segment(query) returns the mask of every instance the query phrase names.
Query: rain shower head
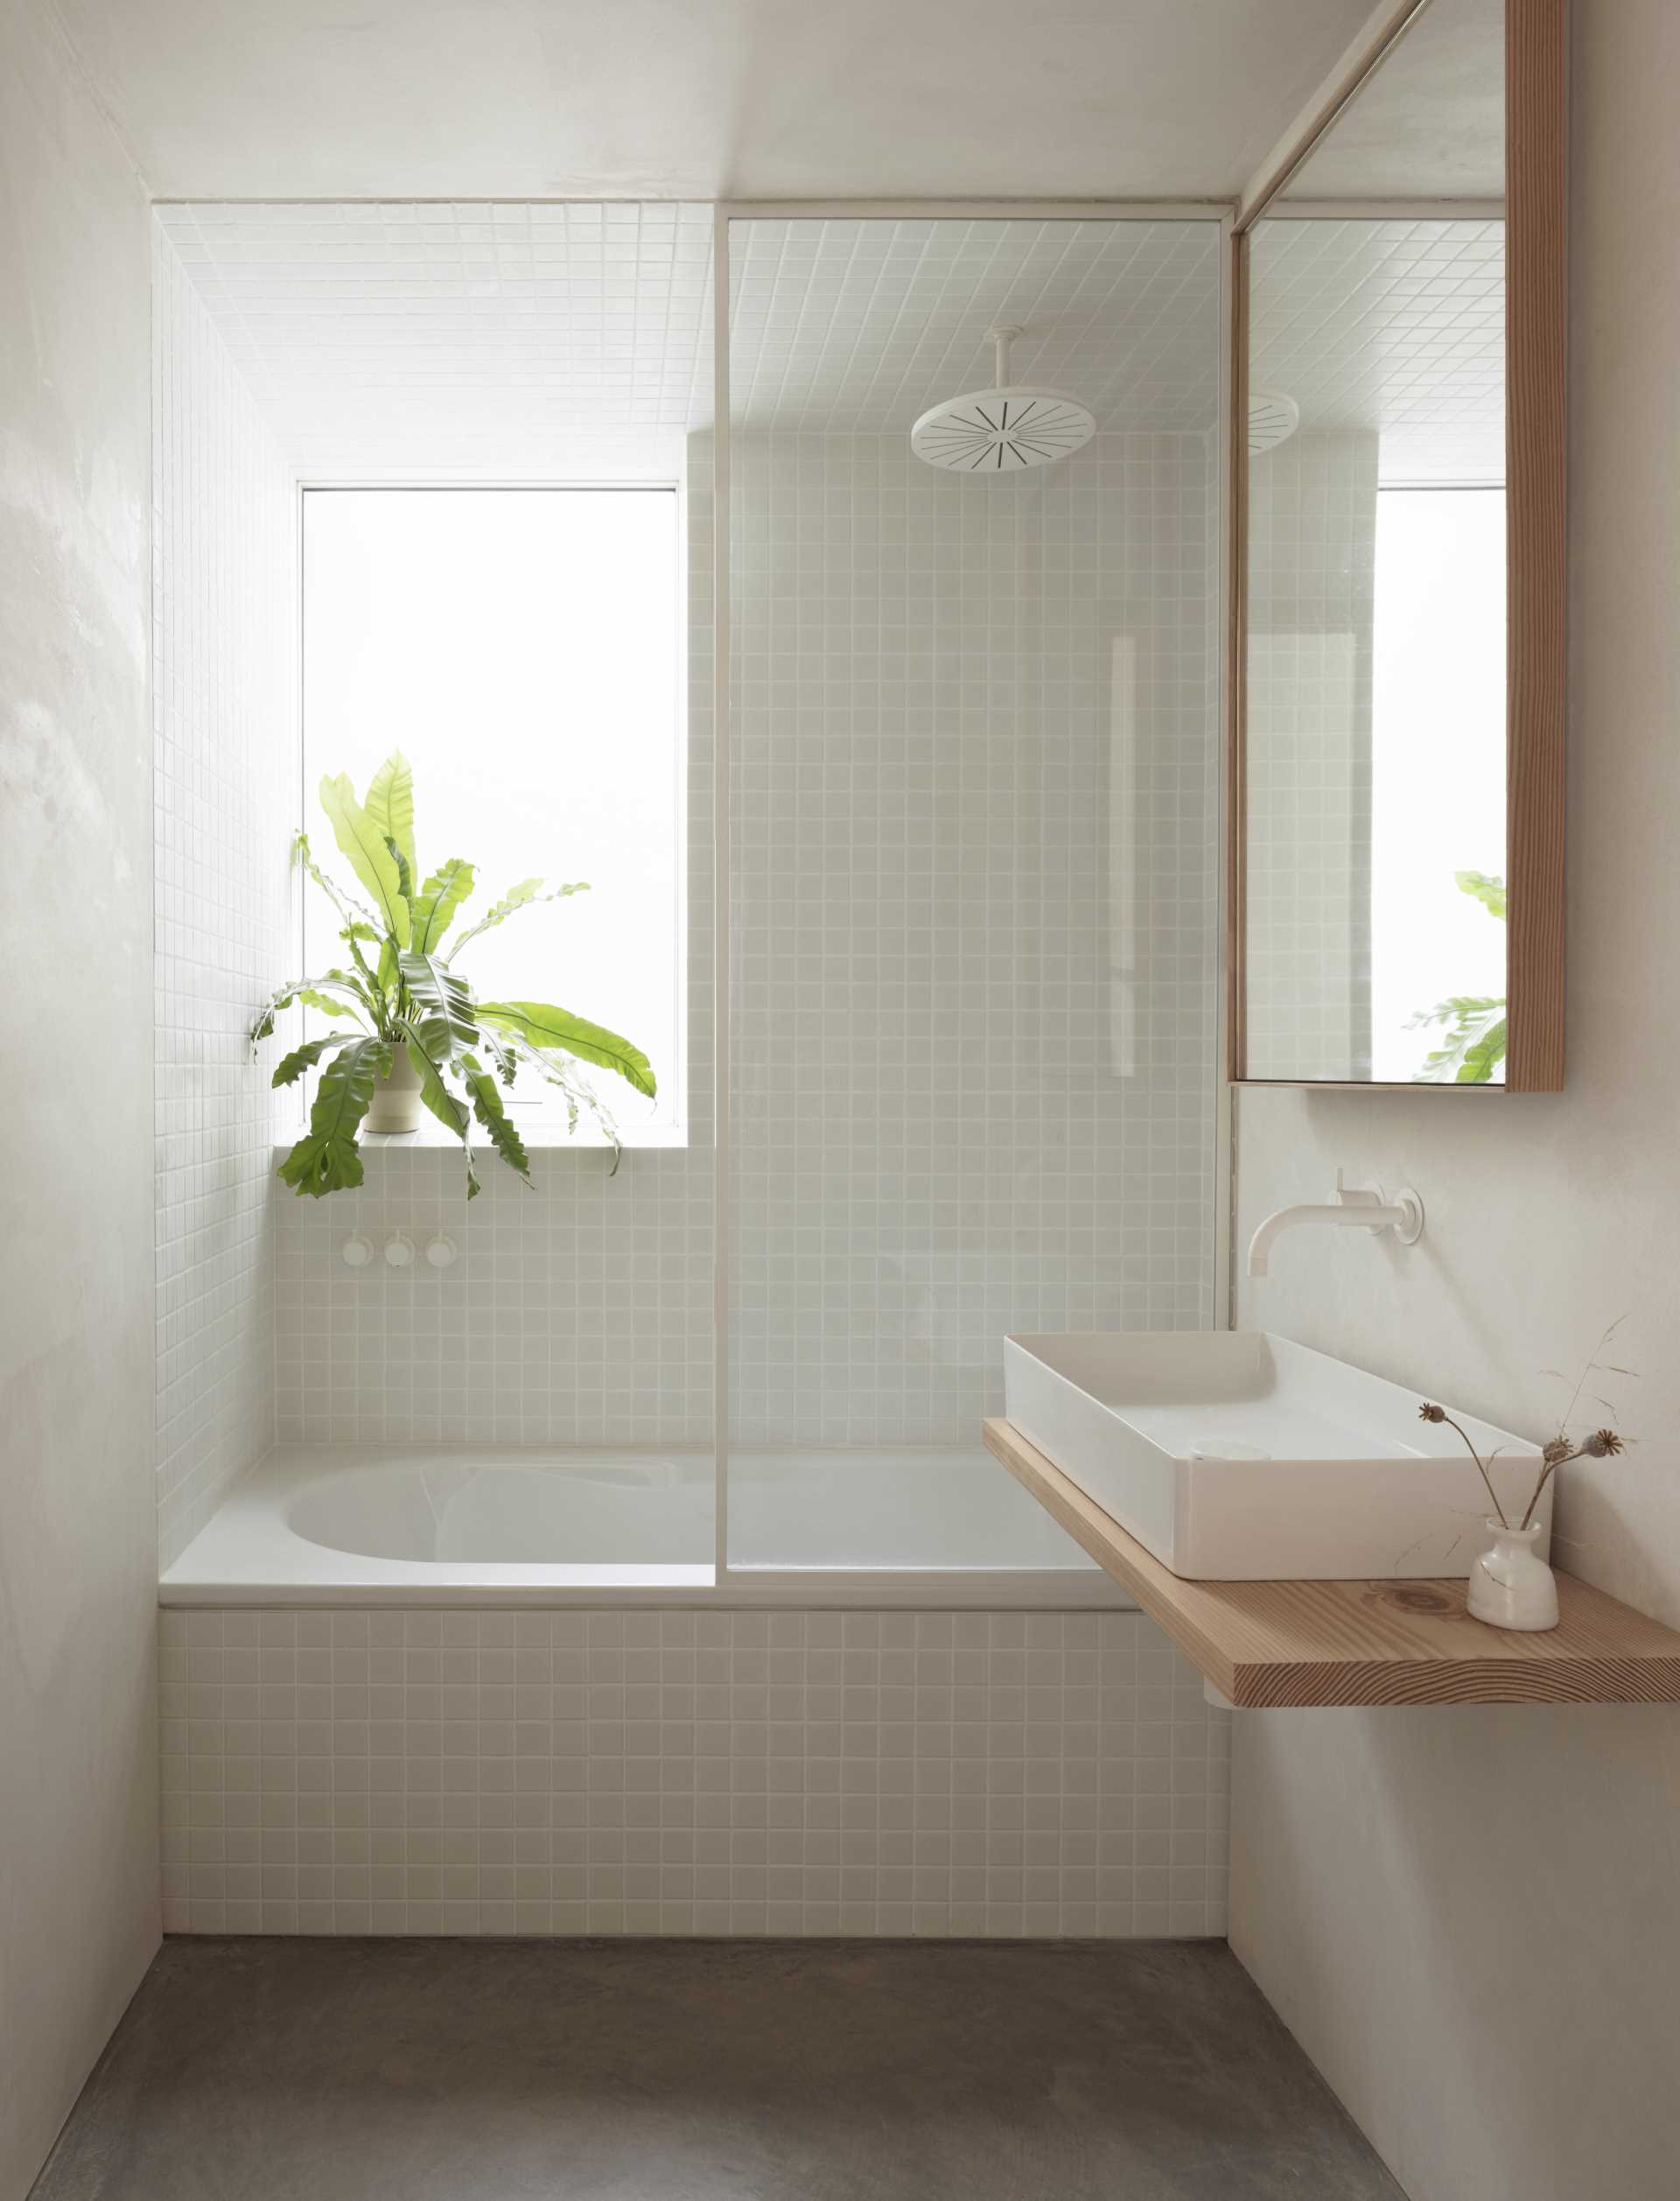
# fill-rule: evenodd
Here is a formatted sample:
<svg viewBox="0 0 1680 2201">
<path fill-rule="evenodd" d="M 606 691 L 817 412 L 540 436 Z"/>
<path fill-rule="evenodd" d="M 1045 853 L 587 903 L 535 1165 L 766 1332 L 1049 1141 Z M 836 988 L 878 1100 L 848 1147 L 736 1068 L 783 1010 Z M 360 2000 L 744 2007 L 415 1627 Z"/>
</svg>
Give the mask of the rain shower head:
<svg viewBox="0 0 1680 2201">
<path fill-rule="evenodd" d="M 995 474 L 1040 466 L 1066 457 L 1083 445 L 1096 431 L 1095 417 L 1079 401 L 1057 391 L 1009 382 L 1009 347 L 1020 327 L 1008 325 L 987 332 L 996 347 L 996 387 L 967 394 L 935 405 L 918 418 L 911 432 L 912 450 L 920 459 L 945 470 Z"/>
<path fill-rule="evenodd" d="M 1289 438 L 1298 426 L 1299 410 L 1297 402 L 1286 395 L 1258 390 L 1251 392 L 1249 398 L 1247 448 L 1250 457 L 1270 450 Z"/>
</svg>

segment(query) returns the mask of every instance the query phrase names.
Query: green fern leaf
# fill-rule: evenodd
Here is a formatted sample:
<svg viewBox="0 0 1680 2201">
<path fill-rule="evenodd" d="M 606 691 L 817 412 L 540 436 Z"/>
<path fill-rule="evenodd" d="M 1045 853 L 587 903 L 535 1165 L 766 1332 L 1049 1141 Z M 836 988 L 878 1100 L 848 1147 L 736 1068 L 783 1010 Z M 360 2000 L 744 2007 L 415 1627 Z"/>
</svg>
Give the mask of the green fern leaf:
<svg viewBox="0 0 1680 2201">
<path fill-rule="evenodd" d="M 473 1055 L 463 1056 L 460 1068 L 471 1098 L 473 1113 L 502 1160 L 529 1186 L 529 1160 L 518 1132 L 508 1117 L 494 1074 L 482 1066 Z"/>
<path fill-rule="evenodd" d="M 361 925 L 369 937 L 379 936 L 373 929 L 374 913 L 355 901 L 323 872 L 313 858 L 307 833 L 300 830 L 296 836 L 293 845 L 293 859 L 333 904 L 348 929 L 346 937 Z"/>
<path fill-rule="evenodd" d="M 357 1016 L 366 1006 L 360 990 L 346 974 L 332 971 L 319 978 L 288 982 L 271 995 L 256 1017 L 248 1035 L 252 1046 L 272 1035 L 276 1018 L 295 1001 L 300 1001 L 326 1013 L 341 1016 Z"/>
<path fill-rule="evenodd" d="M 1507 904 L 1508 892 L 1504 880 L 1471 870 L 1455 872 L 1455 881 L 1460 891 L 1478 901 L 1497 919 L 1505 920 L 1508 915 Z"/>
<path fill-rule="evenodd" d="M 460 905 L 472 894 L 475 881 L 474 866 L 458 859 L 452 859 L 427 880 L 411 906 L 411 947 L 417 952 L 429 953 L 436 950 Z"/>
<path fill-rule="evenodd" d="M 385 841 L 386 847 L 397 867 L 398 880 L 398 891 L 405 902 L 412 903 L 412 869 L 408 859 L 403 853 L 394 838 L 388 835 Z M 412 928 L 412 912 L 410 908 L 410 925 Z"/>
<path fill-rule="evenodd" d="M 282 1162 L 277 1174 L 301 1196 L 318 1196 L 361 1184 L 364 1174 L 356 1139 L 372 1098 L 376 1076 L 388 1072 L 391 1048 L 378 1039 L 364 1038 L 346 1042 L 323 1071 L 312 1111 L 310 1128 Z"/>
<path fill-rule="evenodd" d="M 478 1044 L 479 1030 L 473 992 L 468 982 L 452 972 L 439 957 L 410 950 L 397 958 L 402 982 L 427 1022 L 440 1027 L 444 1038 L 444 1049 L 439 1059 L 446 1059 Z"/>
<path fill-rule="evenodd" d="M 657 1090 L 654 1074 L 647 1056 L 623 1037 L 553 1005 L 526 1001 L 481 1003 L 477 1010 L 480 1021 L 514 1031 L 537 1049 L 560 1049 L 621 1076 L 635 1090 L 652 1098 Z"/>
<path fill-rule="evenodd" d="M 410 942 L 410 908 L 401 891 L 399 867 L 384 836 L 356 801 L 348 775 L 322 778 L 318 797 L 332 827 L 338 845 L 373 900 L 384 929 L 404 949 Z"/>
<path fill-rule="evenodd" d="M 452 961 L 467 943 L 485 932 L 499 925 L 521 909 L 589 891 L 588 881 L 565 883 L 543 894 L 539 891 L 544 885 L 543 878 L 536 877 L 520 881 L 448 950 L 448 959 Z"/>
<path fill-rule="evenodd" d="M 394 750 L 377 770 L 369 786 L 364 810 L 373 831 L 382 840 L 390 842 L 412 876 L 417 867 L 415 852 L 414 785 L 412 769 L 401 748 Z"/>
<path fill-rule="evenodd" d="M 544 1052 L 528 1044 L 517 1032 L 508 1035 L 508 1047 L 519 1062 L 561 1092 L 566 1103 L 569 1132 L 575 1135 L 583 1111 L 588 1111 L 612 1153 L 609 1175 L 617 1175 L 623 1151 L 614 1118 L 584 1077 L 573 1057 L 556 1052 Z M 491 1027 L 486 1027 L 486 1037 L 489 1039 Z"/>
<path fill-rule="evenodd" d="M 319 1013 L 340 1018 L 354 1018 L 359 1015 L 359 1006 L 347 1000 L 339 999 L 315 987 L 299 988 L 295 997 L 299 1003 L 314 1009 Z"/>
<path fill-rule="evenodd" d="M 271 1086 L 276 1089 L 297 1083 L 305 1071 L 316 1066 L 327 1053 L 350 1043 L 353 1034 L 332 1034 L 305 1042 L 283 1058 L 271 1076 Z"/>
</svg>

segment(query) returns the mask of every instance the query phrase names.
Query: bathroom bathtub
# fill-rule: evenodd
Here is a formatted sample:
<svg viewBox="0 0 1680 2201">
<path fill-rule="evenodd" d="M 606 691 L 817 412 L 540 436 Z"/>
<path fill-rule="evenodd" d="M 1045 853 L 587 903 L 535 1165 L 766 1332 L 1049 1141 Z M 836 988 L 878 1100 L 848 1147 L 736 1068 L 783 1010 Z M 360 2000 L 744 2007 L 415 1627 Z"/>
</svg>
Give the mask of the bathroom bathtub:
<svg viewBox="0 0 1680 2201">
<path fill-rule="evenodd" d="M 711 1454 L 668 1451 L 410 1447 L 282 1448 L 242 1479 L 160 1582 L 164 1606 L 690 1604 L 1058 1609 L 1126 1606 L 1131 1602 L 984 1450 L 923 1448 L 744 1451 L 732 1456 L 729 1483 L 731 1567 L 721 1581 L 714 1567 Z"/>
</svg>

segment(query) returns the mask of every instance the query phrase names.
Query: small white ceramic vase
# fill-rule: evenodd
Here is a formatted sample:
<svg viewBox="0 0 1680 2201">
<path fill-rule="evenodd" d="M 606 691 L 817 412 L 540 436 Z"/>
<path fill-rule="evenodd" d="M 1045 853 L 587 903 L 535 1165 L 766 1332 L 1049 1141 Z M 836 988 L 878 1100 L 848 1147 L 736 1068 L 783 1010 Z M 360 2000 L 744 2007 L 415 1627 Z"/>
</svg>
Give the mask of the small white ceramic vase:
<svg viewBox="0 0 1680 2201">
<path fill-rule="evenodd" d="M 1469 1571 L 1467 1608 L 1470 1614 L 1482 1622 L 1507 1630 L 1537 1632 L 1556 1628 L 1560 1616 L 1553 1569 L 1533 1550 L 1544 1525 L 1537 1522 L 1525 1529 L 1509 1528 L 1490 1518 L 1486 1525 L 1493 1539 L 1491 1548 L 1475 1560 Z"/>
<path fill-rule="evenodd" d="M 419 1125 L 421 1081 L 402 1046 L 393 1046 L 391 1069 L 387 1077 L 376 1077 L 373 1097 L 364 1121 L 363 1130 L 374 1133 L 414 1133 Z"/>
</svg>

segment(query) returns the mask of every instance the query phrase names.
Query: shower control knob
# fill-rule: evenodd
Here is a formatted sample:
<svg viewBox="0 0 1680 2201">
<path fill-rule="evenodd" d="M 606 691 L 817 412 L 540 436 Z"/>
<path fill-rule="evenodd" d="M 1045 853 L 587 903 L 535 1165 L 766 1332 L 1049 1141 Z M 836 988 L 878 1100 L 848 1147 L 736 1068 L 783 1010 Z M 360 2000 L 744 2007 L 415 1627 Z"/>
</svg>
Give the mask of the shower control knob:
<svg viewBox="0 0 1680 2201">
<path fill-rule="evenodd" d="M 357 1232 L 347 1236 L 341 1243 L 341 1258 L 346 1265 L 354 1268 L 360 1268 L 372 1262 L 374 1250 L 371 1241 L 363 1234 Z"/>
<path fill-rule="evenodd" d="M 395 1269 L 405 1268 L 413 1263 L 415 1257 L 415 1247 L 412 1240 L 406 1233 L 399 1232 L 393 1235 L 387 1242 L 384 1248 L 384 1258 L 387 1265 Z"/>
<path fill-rule="evenodd" d="M 429 1264 L 436 1269 L 442 1270 L 452 1266 L 458 1257 L 456 1245 L 449 1237 L 440 1232 L 433 1237 L 426 1244 L 425 1256 Z"/>
</svg>

